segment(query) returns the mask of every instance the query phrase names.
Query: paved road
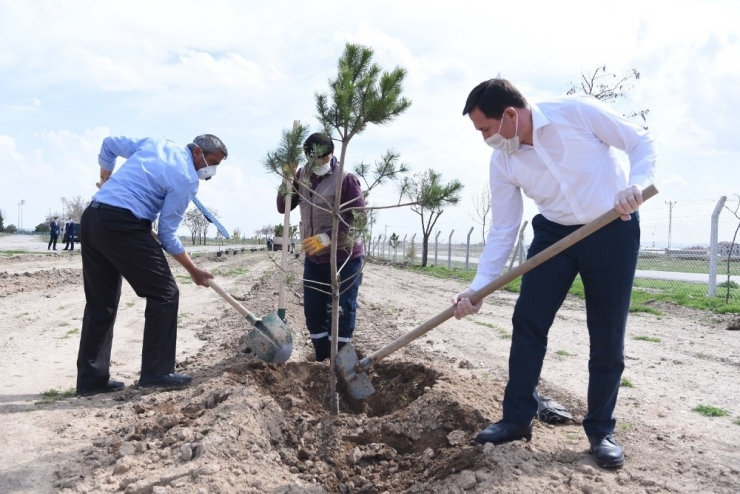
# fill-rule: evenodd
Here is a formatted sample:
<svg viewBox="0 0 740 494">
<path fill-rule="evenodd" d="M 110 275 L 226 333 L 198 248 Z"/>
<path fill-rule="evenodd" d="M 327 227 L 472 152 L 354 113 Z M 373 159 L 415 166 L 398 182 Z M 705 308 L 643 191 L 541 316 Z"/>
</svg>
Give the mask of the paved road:
<svg viewBox="0 0 740 494">
<path fill-rule="evenodd" d="M 37 235 L 4 235 L 0 234 L 0 251 L 7 251 L 44 252 L 49 252 L 47 249 L 48 241 Z M 227 249 L 226 245 L 220 246 L 218 244 L 208 245 L 196 245 L 194 246 L 183 243 L 188 252 L 214 252 Z M 64 242 L 58 241 L 57 246 L 57 252 L 63 252 Z M 264 249 L 265 245 L 253 246 L 259 249 Z M 79 249 L 79 244 L 75 244 L 75 249 Z M 252 248 L 251 245 L 246 248 Z M 235 247 L 240 249 L 240 246 Z"/>
</svg>

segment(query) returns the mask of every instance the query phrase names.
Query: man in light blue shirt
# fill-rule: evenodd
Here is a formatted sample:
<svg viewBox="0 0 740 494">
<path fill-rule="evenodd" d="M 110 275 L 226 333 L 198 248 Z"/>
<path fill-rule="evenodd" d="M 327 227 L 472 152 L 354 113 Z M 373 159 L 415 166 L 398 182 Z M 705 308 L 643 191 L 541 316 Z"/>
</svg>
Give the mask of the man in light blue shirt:
<svg viewBox="0 0 740 494">
<path fill-rule="evenodd" d="M 189 273 L 197 285 L 208 286 L 207 281 L 212 275 L 194 264 L 175 233 L 190 202 L 198 191 L 199 180 L 208 180 L 215 175 L 219 164 L 229 153 L 220 138 L 207 134 L 196 137 L 186 148 L 164 138 L 146 138 L 108 137 L 104 139 L 99 156 L 100 172 L 99 190 L 81 217 L 81 243 L 84 285 L 86 300 L 77 365 L 77 394 L 84 396 L 123 389 L 124 383 L 110 379 L 110 364 L 113 329 L 120 297 L 122 278 L 126 279 L 139 297 L 147 298 L 139 387 L 181 387 L 191 383 L 191 377 L 174 372 L 175 363 L 179 291 L 162 249 L 172 255 Z M 158 218 L 159 244 L 152 234 L 151 224 Z M 125 164 L 113 175 L 117 157 L 126 158 Z"/>
</svg>

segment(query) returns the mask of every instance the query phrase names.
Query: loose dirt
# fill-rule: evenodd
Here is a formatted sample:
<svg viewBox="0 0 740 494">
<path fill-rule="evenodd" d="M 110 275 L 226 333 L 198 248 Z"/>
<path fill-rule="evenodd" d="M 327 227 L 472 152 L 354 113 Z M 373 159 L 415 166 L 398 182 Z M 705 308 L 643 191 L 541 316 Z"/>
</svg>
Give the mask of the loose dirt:
<svg viewBox="0 0 740 494">
<path fill-rule="evenodd" d="M 328 364 L 307 361 L 312 352 L 303 320 L 300 284 L 289 286 L 287 312 L 296 345 L 288 363 L 269 366 L 241 351 L 240 338 L 250 326 L 212 290 L 195 286 L 177 263 L 172 266 L 181 290 L 177 370 L 194 376 L 194 385 L 180 391 L 142 390 L 137 387 L 145 303 L 124 283 L 112 353 L 112 376 L 127 382 L 125 391 L 87 398 L 50 396 L 49 391 L 68 392 L 75 384 L 75 364 L 84 300 L 79 252 L 59 254 L 23 254 L 0 259 L 0 441 L 0 492 L 234 493 L 571 492 L 740 492 L 740 332 L 726 330 L 732 319 L 668 305 L 657 307 L 661 314 L 636 313 L 630 317 L 626 352 L 627 365 L 616 411 L 617 435 L 627 454 L 626 467 L 612 472 L 594 465 L 580 422 L 585 411 L 588 347 L 583 301 L 569 297 L 553 325 L 540 390 L 567 407 L 575 416 L 575 423 L 557 426 L 535 422 L 533 441 L 476 447 L 472 439 L 481 428 L 500 418 L 503 389 L 506 383 L 511 313 L 516 296 L 502 291 L 490 296 L 479 316 L 446 323 L 373 367 L 370 375 L 377 392 L 361 403 L 343 396 L 339 416 L 329 415 Z M 365 267 L 354 346 L 367 355 L 445 309 L 452 294 L 464 287 L 461 282 L 431 278 L 394 266 L 370 263 Z M 219 282 L 256 315 L 276 311 L 281 275 L 267 252 L 201 255 L 195 262 L 216 275 Z M 727 411 L 727 416 L 707 417 L 691 410 L 702 404 Z M 302 259 L 290 258 L 290 271 L 300 278 Z"/>
</svg>

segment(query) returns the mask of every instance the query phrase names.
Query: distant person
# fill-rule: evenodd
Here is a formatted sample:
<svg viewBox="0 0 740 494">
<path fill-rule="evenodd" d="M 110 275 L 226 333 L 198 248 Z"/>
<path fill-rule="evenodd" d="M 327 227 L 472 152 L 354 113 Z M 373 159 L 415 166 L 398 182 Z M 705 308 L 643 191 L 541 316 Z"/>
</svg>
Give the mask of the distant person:
<svg viewBox="0 0 740 494">
<path fill-rule="evenodd" d="M 75 224 L 73 220 L 70 220 L 65 223 L 64 237 L 63 239 L 65 242 L 65 246 L 63 250 L 74 250 Z"/>
<path fill-rule="evenodd" d="M 453 296 L 456 319 L 479 312 L 483 301 L 473 305 L 468 296 L 498 277 L 515 242 L 523 212 L 522 192 L 534 201 L 540 212 L 532 221 L 534 237 L 528 252 L 529 259 L 613 207 L 621 214 L 621 221 L 614 221 L 522 276 L 519 298 L 514 309 L 508 380 L 503 399 L 503 419 L 485 428 L 476 436 L 476 442 L 498 444 L 522 438 L 531 439 L 533 418 L 539 409 L 536 389 L 545 356 L 549 329 L 577 274 L 585 284 L 586 320 L 590 340 L 588 410 L 582 422 L 596 463 L 603 468 L 623 466 L 624 452 L 613 436 L 616 421 L 613 415 L 624 365 L 624 339 L 640 240 L 638 208 L 643 201 L 642 190 L 651 184 L 656 160 L 656 145 L 648 133 L 591 96 L 565 96 L 531 105 L 511 82 L 497 78 L 481 83 L 470 92 L 463 111 L 493 149 L 489 171 L 493 216 L 487 242 L 470 288 Z M 630 167 L 627 175 L 616 158 L 615 148 L 628 153 Z"/>
<path fill-rule="evenodd" d="M 227 148 L 218 137 L 206 134 L 195 138 L 192 144 L 182 147 L 164 138 L 133 139 L 125 137 L 108 137 L 104 139 L 98 160 L 100 165 L 100 188 L 81 217 L 81 243 L 83 276 L 86 300 L 77 364 L 77 394 L 85 396 L 123 389 L 124 383 L 109 378 L 113 330 L 121 292 L 122 277 L 126 279 L 138 296 L 147 300 L 143 338 L 140 387 L 176 388 L 190 385 L 192 377 L 175 372 L 179 290 L 162 249 L 173 256 L 188 272 L 197 285 L 208 286 L 207 280 L 213 277 L 210 273 L 197 267 L 188 255 L 176 234 L 186 209 L 198 190 L 200 180 L 208 180 L 215 176 L 219 163 L 228 156 Z M 161 246 L 152 234 L 152 223 L 159 215 L 158 234 Z M 118 156 L 127 159 L 112 176 Z"/>
<path fill-rule="evenodd" d="M 58 237 L 60 232 L 60 227 L 58 222 L 58 218 L 59 217 L 55 216 L 50 223 L 50 240 L 48 245 L 47 250 L 57 250 L 56 246 Z"/>
<path fill-rule="evenodd" d="M 330 358 L 331 289 L 330 248 L 331 243 L 338 240 L 331 238 L 332 216 L 326 209 L 326 203 L 333 205 L 335 201 L 337 181 L 341 180 L 341 203 L 347 206 L 364 208 L 365 204 L 359 180 L 351 173 L 338 174 L 338 162 L 333 154 L 334 146 L 330 136 L 315 132 L 304 142 L 304 152 L 310 164 L 307 181 L 302 179 L 307 167 L 300 168 L 293 183 L 294 191 L 291 201 L 291 208 L 300 207 L 302 244 L 305 253 L 304 272 L 304 312 L 306 323 L 315 352 L 315 360 L 320 362 Z M 358 290 L 361 283 L 361 272 L 364 256 L 364 246 L 361 240 L 348 243 L 346 236 L 355 218 L 349 210 L 342 215 L 343 220 L 339 224 L 339 235 L 337 253 L 337 265 L 342 266 L 339 304 L 340 308 L 338 339 L 339 350 L 352 339 L 355 326 Z M 278 193 L 277 205 L 278 213 L 285 213 L 285 197 Z"/>
<path fill-rule="evenodd" d="M 271 238 L 267 238 L 266 245 L 268 251 L 271 251 L 273 246 L 273 241 Z"/>
</svg>

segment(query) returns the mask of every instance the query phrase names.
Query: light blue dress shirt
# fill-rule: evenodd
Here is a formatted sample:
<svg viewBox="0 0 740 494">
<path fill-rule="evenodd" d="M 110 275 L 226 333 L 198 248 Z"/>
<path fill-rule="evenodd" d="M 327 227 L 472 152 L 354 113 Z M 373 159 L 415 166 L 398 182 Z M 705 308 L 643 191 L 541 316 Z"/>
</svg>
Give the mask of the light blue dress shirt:
<svg viewBox="0 0 740 494">
<path fill-rule="evenodd" d="M 126 158 L 125 163 L 113 174 L 93 197 L 94 201 L 130 210 L 138 218 L 154 222 L 159 215 L 158 234 L 164 250 L 173 255 L 181 254 L 185 250 L 176 233 L 190 202 L 198 191 L 199 181 L 194 165 L 191 151 L 186 147 L 182 147 L 165 138 L 151 138 L 135 139 L 124 137 L 106 137 L 103 142 L 98 159 L 101 168 L 113 172 L 117 157 Z"/>
</svg>

